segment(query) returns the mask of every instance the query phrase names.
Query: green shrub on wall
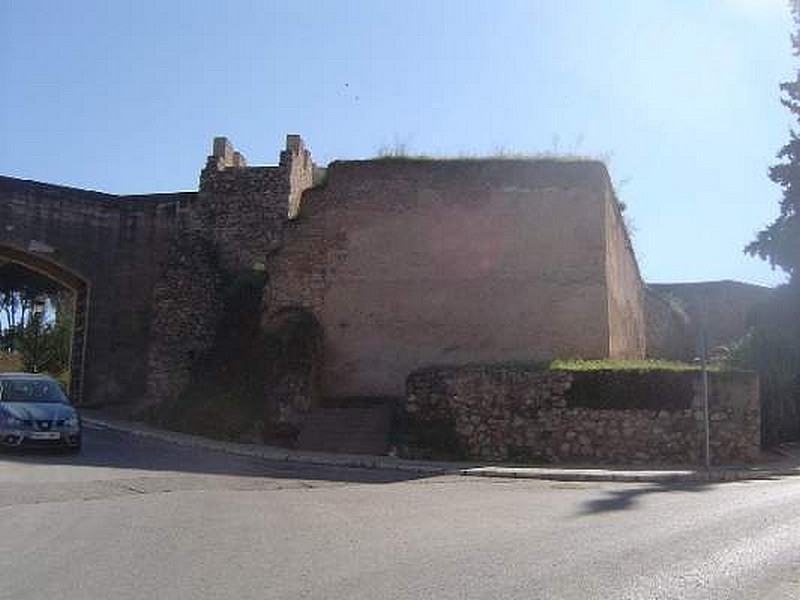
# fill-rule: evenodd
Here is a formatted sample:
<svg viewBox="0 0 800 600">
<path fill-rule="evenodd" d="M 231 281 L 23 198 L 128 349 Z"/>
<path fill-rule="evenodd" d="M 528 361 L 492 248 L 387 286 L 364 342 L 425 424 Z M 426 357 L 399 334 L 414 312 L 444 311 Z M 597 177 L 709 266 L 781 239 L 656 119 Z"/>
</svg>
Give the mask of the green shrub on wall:
<svg viewBox="0 0 800 600">
<path fill-rule="evenodd" d="M 670 371 L 674 372 L 697 371 L 701 368 L 698 364 L 658 359 L 557 359 L 545 365 L 548 370 L 575 371 L 601 371 L 605 370 L 626 371 L 640 371 L 644 372 L 657 371 Z M 712 370 L 720 367 L 712 366 Z"/>
<path fill-rule="evenodd" d="M 628 409 L 657 410 L 685 410 L 691 408 L 694 392 L 691 379 L 681 372 L 656 370 L 644 371 L 618 370 L 601 370 L 597 371 L 581 371 L 573 373 L 573 382 L 567 393 L 567 399 L 569 407 L 622 410 Z"/>
</svg>

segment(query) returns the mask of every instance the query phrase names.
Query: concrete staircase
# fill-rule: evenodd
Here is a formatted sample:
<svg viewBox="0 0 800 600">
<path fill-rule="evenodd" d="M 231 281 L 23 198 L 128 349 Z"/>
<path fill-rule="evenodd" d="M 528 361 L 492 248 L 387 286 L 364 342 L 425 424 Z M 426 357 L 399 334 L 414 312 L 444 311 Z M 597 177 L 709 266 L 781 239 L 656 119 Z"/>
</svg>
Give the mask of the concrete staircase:
<svg viewBox="0 0 800 600">
<path fill-rule="evenodd" d="M 354 454 L 387 454 L 389 447 L 389 436 L 391 428 L 392 406 L 387 403 L 365 406 L 318 408 L 309 414 L 300 431 L 295 447 L 300 450 Z"/>
</svg>

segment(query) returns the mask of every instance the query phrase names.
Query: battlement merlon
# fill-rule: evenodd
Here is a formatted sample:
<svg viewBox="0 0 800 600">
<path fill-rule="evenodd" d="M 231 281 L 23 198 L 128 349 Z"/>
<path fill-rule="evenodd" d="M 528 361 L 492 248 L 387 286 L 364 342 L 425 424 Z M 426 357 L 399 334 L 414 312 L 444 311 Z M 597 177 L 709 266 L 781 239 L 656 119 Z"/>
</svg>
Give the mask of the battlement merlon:
<svg viewBox="0 0 800 600">
<path fill-rule="evenodd" d="M 234 147 L 226 137 L 215 137 L 213 141 L 212 150 L 212 154 L 208 157 L 207 166 L 213 166 L 220 170 L 227 168 L 243 168 L 247 166 L 245 157 L 240 152 L 236 151 Z"/>
<path fill-rule="evenodd" d="M 289 181 L 288 218 L 293 219 L 298 216 L 303 192 L 314 184 L 314 177 L 315 167 L 309 151 L 300 135 L 290 133 L 286 138 L 286 147 L 280 156 L 280 167 L 286 171 Z"/>
<path fill-rule="evenodd" d="M 205 168 L 220 171 L 229 168 L 247 168 L 247 162 L 243 154 L 236 150 L 228 138 L 223 136 L 213 138 L 212 154 L 208 156 Z M 289 168 L 299 160 L 303 169 L 312 168 L 313 163 L 311 158 L 311 154 L 300 135 L 296 134 L 287 134 L 285 148 L 280 154 L 278 167 Z"/>
<path fill-rule="evenodd" d="M 199 191 L 204 192 L 231 195 L 236 189 L 254 191 L 259 189 L 265 198 L 282 195 L 284 216 L 289 219 L 295 218 L 299 213 L 303 192 L 314 184 L 314 175 L 319 173 L 301 136 L 296 134 L 288 134 L 286 138 L 285 149 L 281 151 L 278 164 L 273 166 L 248 167 L 244 156 L 238 152 L 226 137 L 215 137 L 213 141 L 212 152 L 200 174 Z"/>
<path fill-rule="evenodd" d="M 296 161 L 300 160 L 304 168 L 308 167 L 312 164 L 310 151 L 306 147 L 305 143 L 301 136 L 297 134 L 287 134 L 285 148 L 280 155 L 280 166 L 285 167 L 289 167 Z"/>
</svg>

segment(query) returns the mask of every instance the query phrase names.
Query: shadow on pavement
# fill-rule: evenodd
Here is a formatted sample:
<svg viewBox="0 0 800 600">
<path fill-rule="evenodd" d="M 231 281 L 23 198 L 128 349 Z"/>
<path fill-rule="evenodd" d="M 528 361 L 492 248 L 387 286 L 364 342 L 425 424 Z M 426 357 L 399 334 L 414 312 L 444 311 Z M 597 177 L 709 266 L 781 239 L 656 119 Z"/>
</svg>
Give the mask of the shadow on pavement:
<svg viewBox="0 0 800 600">
<path fill-rule="evenodd" d="M 631 484 L 632 487 L 606 492 L 604 496 L 586 502 L 579 514 L 585 516 L 609 512 L 635 509 L 642 497 L 653 494 L 672 493 L 695 493 L 709 490 L 720 484 L 707 482 L 655 482 L 647 484 Z"/>
<path fill-rule="evenodd" d="M 83 448 L 81 454 L 70 454 L 53 450 L 43 451 L 14 451 L 4 450 L 0 456 L 0 461 L 36 465 L 63 465 L 112 469 L 183 473 L 257 478 L 261 477 L 363 483 L 390 483 L 424 478 L 432 475 L 405 471 L 317 465 L 293 462 L 271 461 L 255 457 L 241 456 L 213 450 L 187 447 L 149 438 L 143 438 L 116 431 L 86 427 L 84 431 Z"/>
<path fill-rule="evenodd" d="M 753 476 L 737 477 L 728 481 L 665 481 L 637 484 L 631 484 L 626 488 L 607 492 L 604 496 L 584 503 L 579 515 L 584 516 L 609 512 L 634 509 L 643 497 L 651 494 L 674 493 L 694 493 L 707 491 L 720 485 L 725 485 L 734 481 L 741 483 L 761 481 L 773 481 L 782 479 L 786 476 L 800 474 L 800 443 L 794 444 L 783 444 L 779 447 L 762 450 L 762 464 L 771 465 L 767 473 L 760 472 L 758 468 L 749 468 L 745 464 L 733 469 L 738 472 L 749 471 Z"/>
</svg>

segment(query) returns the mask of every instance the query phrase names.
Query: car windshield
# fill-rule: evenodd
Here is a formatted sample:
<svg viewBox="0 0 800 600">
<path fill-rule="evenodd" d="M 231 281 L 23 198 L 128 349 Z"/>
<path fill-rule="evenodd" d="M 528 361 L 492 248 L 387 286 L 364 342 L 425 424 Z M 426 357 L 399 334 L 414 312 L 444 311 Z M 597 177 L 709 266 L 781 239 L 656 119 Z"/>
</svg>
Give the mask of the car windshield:
<svg viewBox="0 0 800 600">
<path fill-rule="evenodd" d="M 0 380 L 0 401 L 5 402 L 26 402 L 49 403 L 68 403 L 67 399 L 60 387 L 56 382 L 50 380 L 38 378 L 15 378 Z"/>
</svg>

